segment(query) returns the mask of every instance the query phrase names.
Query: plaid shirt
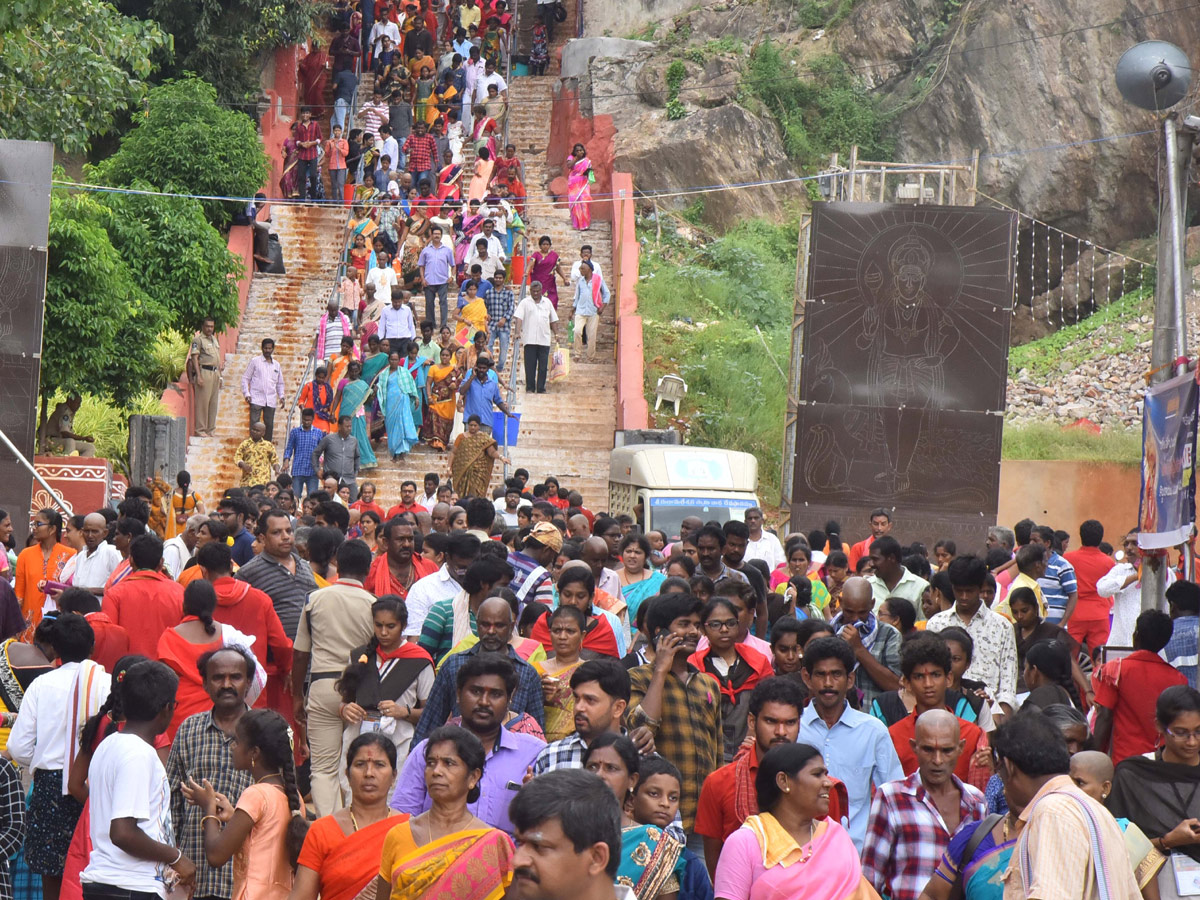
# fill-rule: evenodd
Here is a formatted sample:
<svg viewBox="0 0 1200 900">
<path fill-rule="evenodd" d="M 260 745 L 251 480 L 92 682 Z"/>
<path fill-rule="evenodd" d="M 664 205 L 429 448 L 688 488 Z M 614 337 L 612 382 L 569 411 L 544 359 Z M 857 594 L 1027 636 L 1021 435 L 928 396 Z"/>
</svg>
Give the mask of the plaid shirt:
<svg viewBox="0 0 1200 900">
<path fill-rule="evenodd" d="M 468 650 L 453 654 L 444 660 L 438 672 L 431 692 L 415 730 L 411 745 L 415 746 L 427 738 L 432 731 L 446 723 L 450 716 L 460 714 L 457 704 L 457 691 L 456 682 L 458 671 L 469 661 L 477 656 L 482 649 L 482 645 L 477 643 Z M 544 727 L 543 691 L 540 677 L 535 669 L 515 652 L 509 644 L 506 648 L 508 657 L 517 672 L 519 683 L 509 702 L 509 710 L 516 714 L 527 713 Z"/>
<path fill-rule="evenodd" d="M 198 781 L 206 778 L 235 805 L 243 790 L 251 785 L 253 780 L 249 772 L 234 769 L 230 749 L 233 738 L 214 724 L 211 710 L 191 716 L 184 720 L 175 736 L 166 765 L 167 777 L 172 788 L 171 813 L 174 831 L 183 854 L 196 863 L 197 869 L 194 895 L 198 897 L 212 896 L 230 898 L 233 890 L 233 875 L 231 862 L 214 870 L 205 860 L 201 821 L 203 809 L 186 803 L 178 786 L 189 776 Z"/>
<path fill-rule="evenodd" d="M 17 854 L 23 844 L 26 831 L 26 813 L 25 796 L 17 769 L 13 763 L 3 759 L 0 763 L 0 900 L 13 900 L 14 894 L 9 868 L 9 859 Z"/>
<path fill-rule="evenodd" d="M 431 170 L 437 157 L 437 147 L 436 140 L 429 134 L 421 135 L 411 134 L 405 140 L 402 148 L 405 153 L 409 172 L 421 172 Z"/>
<path fill-rule="evenodd" d="M 511 327 L 512 316 L 515 308 L 515 299 L 513 291 L 508 288 L 497 288 L 489 283 L 482 291 L 489 319 L 489 328 L 496 330 L 505 330 Z M 505 319 L 505 325 L 501 327 L 496 324 L 501 319 Z"/>
<path fill-rule="evenodd" d="M 573 732 L 562 739 L 549 743 L 539 753 L 532 767 L 532 772 L 535 777 L 542 774 L 559 769 L 581 769 L 583 765 L 583 755 L 588 747 L 577 733 Z"/>
<path fill-rule="evenodd" d="M 316 141 L 317 143 L 310 147 L 300 147 L 297 152 L 300 160 L 314 160 L 318 158 L 320 142 L 322 138 L 320 126 L 316 121 L 311 121 L 306 125 L 302 123 L 297 123 L 296 140 L 300 142 Z"/>
<path fill-rule="evenodd" d="M 919 770 L 905 779 L 886 783 L 877 789 L 871 807 L 867 835 L 862 854 L 863 874 L 881 894 L 889 895 L 892 900 L 917 900 L 932 876 L 949 844 L 951 836 L 933 800 L 925 789 Z M 952 776 L 954 785 L 960 790 L 959 824 L 982 819 L 987 813 L 987 804 L 981 791 Z"/>
<path fill-rule="evenodd" d="M 1173 620 L 1173 629 L 1172 636 L 1163 651 L 1168 663 L 1174 667 L 1188 679 L 1189 686 L 1195 689 L 1197 685 L 1198 656 L 1197 651 L 1197 637 L 1200 630 L 1200 619 L 1196 616 L 1181 616 Z"/>
<path fill-rule="evenodd" d="M 653 734 L 657 751 L 679 769 L 683 779 L 680 812 L 685 830 L 690 832 L 694 822 L 700 790 L 705 779 L 723 763 L 723 737 L 719 685 L 715 679 L 689 664 L 687 679 L 682 681 L 673 673 L 668 673 L 663 687 L 660 718 L 652 721 L 640 706 L 652 679 L 653 665 L 643 665 L 630 670 L 631 694 L 627 723 L 629 729 L 647 725 Z"/>
<path fill-rule="evenodd" d="M 307 429 L 297 426 L 291 429 L 288 436 L 284 452 L 284 461 L 294 460 L 290 472 L 293 477 L 310 477 L 317 474 L 311 465 L 311 455 L 320 441 L 327 433 L 313 426 Z"/>
</svg>

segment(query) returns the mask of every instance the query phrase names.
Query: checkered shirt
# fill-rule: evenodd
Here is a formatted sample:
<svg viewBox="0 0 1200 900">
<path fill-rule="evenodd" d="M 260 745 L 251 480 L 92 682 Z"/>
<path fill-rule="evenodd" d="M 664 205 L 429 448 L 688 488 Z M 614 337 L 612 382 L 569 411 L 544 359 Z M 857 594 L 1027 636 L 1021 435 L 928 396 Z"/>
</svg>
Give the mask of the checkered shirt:
<svg viewBox="0 0 1200 900">
<path fill-rule="evenodd" d="M 921 782 L 921 773 L 917 771 L 905 779 L 886 783 L 877 789 L 872 804 L 862 856 L 863 874 L 881 894 L 889 895 L 892 900 L 917 900 L 932 876 L 949 844 L 951 837 L 934 802 Z M 987 804 L 981 791 L 952 776 L 954 784 L 961 792 L 959 824 L 982 819 L 987 813 Z"/>
</svg>

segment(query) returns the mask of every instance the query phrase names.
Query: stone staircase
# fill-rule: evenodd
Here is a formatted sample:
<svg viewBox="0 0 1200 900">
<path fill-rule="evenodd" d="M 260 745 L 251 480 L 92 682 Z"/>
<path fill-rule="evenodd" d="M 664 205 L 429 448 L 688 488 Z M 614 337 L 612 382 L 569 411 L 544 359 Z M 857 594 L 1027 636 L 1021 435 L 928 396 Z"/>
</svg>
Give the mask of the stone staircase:
<svg viewBox="0 0 1200 900">
<path fill-rule="evenodd" d="M 237 446 L 248 436 L 248 407 L 241 393 L 241 378 L 251 359 L 260 354 L 260 342 L 268 336 L 276 341 L 275 358 L 280 364 L 284 377 L 285 401 L 275 414 L 274 441 L 282 456 L 287 430 L 287 411 L 299 386 L 315 331 L 333 285 L 348 214 L 342 206 L 316 207 L 276 205 L 271 208 L 273 221 L 270 228 L 280 237 L 287 274 L 281 275 L 254 274 L 247 305 L 240 324 L 237 351 L 226 357 L 217 424 L 213 437 L 190 437 L 188 449 L 188 467 L 196 490 L 206 499 L 209 509 L 215 509 L 215 501 L 227 487 L 241 485 L 241 474 L 233 460 Z"/>
</svg>

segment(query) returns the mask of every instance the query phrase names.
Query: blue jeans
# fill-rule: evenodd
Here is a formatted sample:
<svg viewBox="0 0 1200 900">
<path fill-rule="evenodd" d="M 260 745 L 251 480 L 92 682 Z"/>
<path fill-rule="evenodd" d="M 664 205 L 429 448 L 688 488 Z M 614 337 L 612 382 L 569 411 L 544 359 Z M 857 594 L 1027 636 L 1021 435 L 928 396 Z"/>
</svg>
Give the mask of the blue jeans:
<svg viewBox="0 0 1200 900">
<path fill-rule="evenodd" d="M 343 168 L 337 169 L 330 169 L 331 191 L 331 197 L 327 198 L 332 202 L 340 204 L 344 203 L 344 188 L 346 181 L 347 170 Z"/>
<path fill-rule="evenodd" d="M 316 198 L 318 194 L 318 183 L 320 178 L 319 163 L 318 159 L 299 160 L 300 178 L 300 199 Z"/>
<path fill-rule="evenodd" d="M 335 100 L 333 113 L 330 120 L 330 134 L 332 134 L 334 126 L 338 126 L 343 128 L 343 133 L 345 133 L 345 122 L 349 107 L 349 103 L 345 99 L 339 98 Z"/>
<path fill-rule="evenodd" d="M 322 489 L 319 477 L 315 474 L 311 475 L 293 475 L 293 490 L 298 501 L 306 494 L 310 495 Z"/>
<path fill-rule="evenodd" d="M 490 329 L 489 337 L 490 341 L 489 345 L 489 349 L 495 341 L 499 340 L 499 353 L 494 360 L 497 370 L 503 371 L 506 367 L 506 363 L 510 340 L 510 327 L 507 326 L 502 328 L 494 327 Z"/>
<path fill-rule="evenodd" d="M 431 186 L 436 186 L 436 182 L 432 169 L 427 170 L 411 171 L 413 189 L 418 188 L 422 179 L 429 179 Z"/>
</svg>

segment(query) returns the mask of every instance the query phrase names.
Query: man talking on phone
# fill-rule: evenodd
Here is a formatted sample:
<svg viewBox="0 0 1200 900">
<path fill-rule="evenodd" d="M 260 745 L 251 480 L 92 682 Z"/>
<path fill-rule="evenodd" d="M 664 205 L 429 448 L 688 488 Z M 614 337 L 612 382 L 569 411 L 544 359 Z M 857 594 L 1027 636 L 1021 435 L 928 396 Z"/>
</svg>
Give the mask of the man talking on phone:
<svg viewBox="0 0 1200 900">
<path fill-rule="evenodd" d="M 690 850 L 703 854 L 703 838 L 692 833 L 700 790 L 704 781 L 722 762 L 723 743 L 719 685 L 715 679 L 688 662 L 688 657 L 695 652 L 700 638 L 702 602 L 687 594 L 671 594 L 658 597 L 646 616 L 646 632 L 655 647 L 655 662 L 630 669 L 631 692 L 627 722 L 629 729 L 646 726 L 653 735 L 657 752 L 679 768 L 683 780 L 680 813 Z"/>
</svg>

